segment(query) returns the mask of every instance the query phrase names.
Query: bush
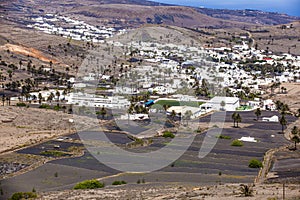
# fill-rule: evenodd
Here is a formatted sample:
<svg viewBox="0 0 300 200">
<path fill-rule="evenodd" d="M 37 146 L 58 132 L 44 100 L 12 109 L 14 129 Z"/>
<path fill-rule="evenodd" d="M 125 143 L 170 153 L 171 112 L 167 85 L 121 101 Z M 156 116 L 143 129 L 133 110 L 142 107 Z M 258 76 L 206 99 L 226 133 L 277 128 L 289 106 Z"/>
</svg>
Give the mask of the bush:
<svg viewBox="0 0 300 200">
<path fill-rule="evenodd" d="M 17 192 L 16 194 L 15 192 L 9 200 L 17 200 L 26 199 L 33 198 L 37 198 L 37 194 L 32 192 Z"/>
<path fill-rule="evenodd" d="M 16 106 L 19 107 L 26 107 L 27 105 L 23 102 L 19 102 L 21 103 L 17 103 Z"/>
<path fill-rule="evenodd" d="M 91 179 L 93 180 L 86 180 L 76 184 L 73 189 L 77 190 L 78 189 L 92 189 L 103 188 L 105 186 L 104 183 L 102 183 L 95 179 Z"/>
<path fill-rule="evenodd" d="M 174 134 L 169 131 L 165 131 L 163 134 L 163 137 L 168 138 L 173 138 L 176 136 Z"/>
<path fill-rule="evenodd" d="M 123 181 L 115 181 L 111 184 L 114 185 L 118 185 L 127 184 L 127 182 Z"/>
<path fill-rule="evenodd" d="M 52 150 L 47 150 L 45 151 L 40 152 L 40 155 L 49 156 L 60 157 L 69 155 L 71 155 L 60 151 Z"/>
<path fill-rule="evenodd" d="M 217 138 L 222 139 L 231 139 L 231 137 L 230 136 L 220 135 L 218 136 L 217 137 Z"/>
<path fill-rule="evenodd" d="M 57 106 L 55 106 L 52 108 L 56 111 L 58 111 L 62 108 L 61 107 L 56 105 Z"/>
<path fill-rule="evenodd" d="M 251 159 L 248 166 L 251 168 L 261 168 L 263 166 L 261 161 L 260 161 L 256 159 L 252 159 L 252 161 Z"/>
<path fill-rule="evenodd" d="M 44 109 L 50 109 L 51 107 L 50 106 L 46 104 L 43 104 L 39 106 L 39 108 Z"/>
<path fill-rule="evenodd" d="M 239 140 L 233 140 L 231 144 L 231 146 L 237 146 L 238 147 L 243 146 L 243 142 Z"/>
</svg>

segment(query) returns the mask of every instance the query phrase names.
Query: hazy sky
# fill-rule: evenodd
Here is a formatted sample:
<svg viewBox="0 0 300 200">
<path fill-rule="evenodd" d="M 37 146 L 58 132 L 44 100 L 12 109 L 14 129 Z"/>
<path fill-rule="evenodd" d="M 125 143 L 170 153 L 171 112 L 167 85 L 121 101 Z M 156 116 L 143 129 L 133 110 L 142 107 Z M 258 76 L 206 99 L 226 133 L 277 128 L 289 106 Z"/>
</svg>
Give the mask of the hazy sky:
<svg viewBox="0 0 300 200">
<path fill-rule="evenodd" d="M 277 12 L 289 14 L 289 15 L 300 16 L 300 0 L 153 0 L 155 1 L 163 3 L 176 4 L 180 5 L 195 6 L 203 6 L 209 8 L 214 8 L 235 9 L 255 9 L 260 10 Z"/>
</svg>

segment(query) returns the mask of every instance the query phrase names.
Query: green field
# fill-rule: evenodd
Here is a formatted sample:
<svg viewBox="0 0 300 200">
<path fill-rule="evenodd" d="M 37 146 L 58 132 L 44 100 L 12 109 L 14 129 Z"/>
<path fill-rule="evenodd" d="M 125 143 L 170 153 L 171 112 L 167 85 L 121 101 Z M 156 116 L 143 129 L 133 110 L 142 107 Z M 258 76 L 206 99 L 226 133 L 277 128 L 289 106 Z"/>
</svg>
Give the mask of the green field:
<svg viewBox="0 0 300 200">
<path fill-rule="evenodd" d="M 199 107 L 202 103 L 203 105 L 203 102 L 189 101 L 184 101 L 168 100 L 160 100 L 158 101 L 154 104 L 160 105 L 177 106 L 184 106 Z"/>
</svg>

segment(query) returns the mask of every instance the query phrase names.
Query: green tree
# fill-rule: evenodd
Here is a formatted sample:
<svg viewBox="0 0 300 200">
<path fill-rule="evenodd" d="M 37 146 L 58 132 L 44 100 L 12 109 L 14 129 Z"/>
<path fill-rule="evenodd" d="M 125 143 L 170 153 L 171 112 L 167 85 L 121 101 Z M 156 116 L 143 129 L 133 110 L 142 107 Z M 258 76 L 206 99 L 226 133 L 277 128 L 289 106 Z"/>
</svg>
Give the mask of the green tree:
<svg viewBox="0 0 300 200">
<path fill-rule="evenodd" d="M 236 119 L 237 127 L 239 127 L 239 123 L 243 122 L 242 121 L 242 119 L 240 115 L 241 114 L 237 114 Z"/>
<path fill-rule="evenodd" d="M 257 108 L 254 113 L 255 113 L 255 114 L 257 118 L 257 122 L 262 113 L 261 112 L 260 108 Z"/>
<path fill-rule="evenodd" d="M 164 103 L 163 107 L 166 112 L 169 107 L 169 105 L 165 104 Z"/>
<path fill-rule="evenodd" d="M 73 189 L 92 189 L 103 188 L 105 186 L 104 183 L 102 183 L 95 179 L 91 180 L 89 180 L 83 181 L 75 185 Z"/>
<path fill-rule="evenodd" d="M 176 115 L 176 113 L 173 109 L 172 112 L 170 114 L 171 117 L 174 122 Z"/>
<path fill-rule="evenodd" d="M 100 115 L 102 116 L 102 119 L 104 119 L 104 115 L 105 116 L 107 112 L 104 106 L 103 105 L 100 111 Z"/>
<path fill-rule="evenodd" d="M 7 72 L 10 79 L 11 81 L 12 79 L 12 70 L 8 70 Z"/>
<path fill-rule="evenodd" d="M 238 113 L 234 112 L 231 117 L 232 117 L 233 121 L 233 127 L 236 127 L 237 114 Z"/>
<path fill-rule="evenodd" d="M 187 126 L 188 124 L 189 119 L 190 120 L 192 115 L 193 115 L 191 110 L 187 110 L 184 114 L 184 119 L 186 120 Z"/>
<path fill-rule="evenodd" d="M 294 126 L 291 132 L 292 133 L 292 137 L 291 140 L 294 141 L 294 146 L 295 144 L 294 149 L 297 150 L 297 143 L 299 143 L 300 141 L 300 131 L 298 127 L 296 126 Z"/>
<path fill-rule="evenodd" d="M 226 110 L 224 108 L 226 105 L 225 101 L 221 101 L 220 106 L 221 106 L 223 111 Z"/>
<path fill-rule="evenodd" d="M 43 103 L 42 102 L 42 100 L 43 98 L 41 93 L 39 93 L 38 96 L 39 104 Z"/>
<path fill-rule="evenodd" d="M 282 127 L 282 134 L 284 132 L 284 128 L 287 124 L 287 119 L 286 121 L 285 115 L 282 115 L 279 121 Z"/>
<path fill-rule="evenodd" d="M 20 59 L 19 64 L 21 70 L 22 67 L 22 61 Z"/>
<path fill-rule="evenodd" d="M 57 89 L 56 93 L 57 101 L 59 101 L 60 97 L 60 93 Z"/>
<path fill-rule="evenodd" d="M 256 159 L 253 159 L 249 161 L 249 163 L 248 167 L 251 168 L 261 168 L 263 166 L 261 161 Z"/>
<path fill-rule="evenodd" d="M 50 95 L 49 95 L 47 100 L 50 101 L 50 104 L 55 96 L 51 91 Z"/>
<path fill-rule="evenodd" d="M 16 200 L 29 199 L 33 199 L 37 198 L 37 194 L 33 192 L 16 192 L 18 193 L 14 193 L 9 200 Z"/>
</svg>

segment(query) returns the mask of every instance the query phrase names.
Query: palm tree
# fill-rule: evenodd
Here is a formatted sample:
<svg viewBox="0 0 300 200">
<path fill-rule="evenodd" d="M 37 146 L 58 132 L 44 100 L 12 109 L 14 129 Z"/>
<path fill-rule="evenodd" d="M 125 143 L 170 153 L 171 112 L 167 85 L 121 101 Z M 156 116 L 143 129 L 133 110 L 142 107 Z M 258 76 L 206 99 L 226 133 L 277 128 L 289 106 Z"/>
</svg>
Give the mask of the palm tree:
<svg viewBox="0 0 300 200">
<path fill-rule="evenodd" d="M 60 92 L 58 90 L 56 91 L 57 101 L 59 101 L 60 96 Z"/>
<path fill-rule="evenodd" d="M 173 121 L 174 121 L 176 116 L 176 113 L 173 109 L 170 115 Z"/>
<path fill-rule="evenodd" d="M 65 97 L 67 94 L 67 89 L 64 89 L 62 95 L 63 93 L 64 99 L 65 101 Z"/>
<path fill-rule="evenodd" d="M 257 122 L 259 118 L 259 115 L 260 117 L 262 113 L 261 112 L 260 108 L 258 108 L 255 110 L 255 114 L 257 118 Z"/>
<path fill-rule="evenodd" d="M 186 120 L 188 126 L 188 120 L 190 120 L 192 115 L 192 111 L 191 110 L 187 110 L 184 115 L 185 120 Z"/>
<path fill-rule="evenodd" d="M 11 102 L 10 97 L 6 97 L 7 105 L 10 106 Z"/>
<path fill-rule="evenodd" d="M 131 104 L 128 109 L 127 111 L 128 117 L 128 126 L 129 124 L 130 114 L 132 114 L 133 110 L 133 105 Z"/>
<path fill-rule="evenodd" d="M 286 114 L 286 112 L 290 110 L 288 105 L 287 104 L 283 104 L 281 108 L 281 113 L 282 115 Z"/>
<path fill-rule="evenodd" d="M 103 105 L 100 111 L 100 115 L 102 116 L 102 119 L 104 119 L 104 115 L 105 116 L 107 112 L 104 106 Z"/>
<path fill-rule="evenodd" d="M 20 59 L 19 64 L 21 70 L 22 67 L 22 61 Z"/>
<path fill-rule="evenodd" d="M 282 127 L 282 134 L 284 131 L 284 126 L 288 125 L 287 124 L 287 121 L 285 117 L 285 115 L 282 115 L 279 121 Z"/>
<path fill-rule="evenodd" d="M 43 98 L 41 93 L 38 94 L 39 104 L 43 103 L 42 102 L 42 100 Z"/>
<path fill-rule="evenodd" d="M 55 97 L 53 93 L 51 91 L 50 95 L 49 95 L 47 100 L 51 102 L 49 103 L 51 103 L 54 97 Z"/>
<path fill-rule="evenodd" d="M 300 138 L 299 134 L 300 136 L 300 131 L 297 126 L 294 126 L 291 132 L 293 136 L 291 139 L 292 139 L 293 142 L 294 140 L 294 145 L 295 145 L 294 149 L 297 150 L 297 148 L 296 144 L 300 142 Z"/>
<path fill-rule="evenodd" d="M 169 105 L 165 104 L 164 103 L 163 107 L 166 112 L 169 107 Z"/>
<path fill-rule="evenodd" d="M 236 127 L 236 125 L 237 113 L 235 112 L 232 114 L 233 124 L 234 122 L 233 127 Z"/>
<path fill-rule="evenodd" d="M 225 101 L 221 101 L 220 105 L 221 105 L 223 112 L 225 109 L 224 108 L 226 104 Z"/>
<path fill-rule="evenodd" d="M 238 122 L 239 124 L 242 120 L 241 116 L 239 115 L 241 114 L 237 114 L 236 117 L 237 127 L 239 127 L 239 126 Z"/>
</svg>

